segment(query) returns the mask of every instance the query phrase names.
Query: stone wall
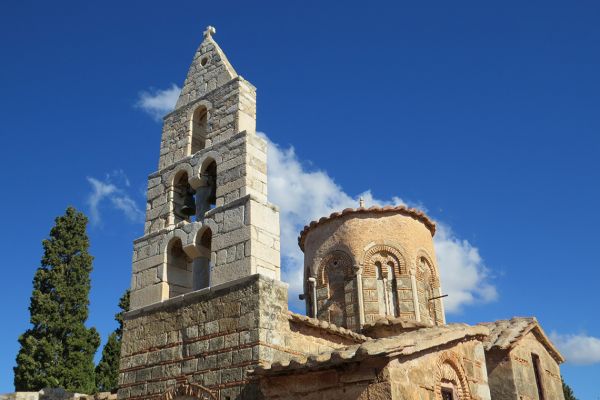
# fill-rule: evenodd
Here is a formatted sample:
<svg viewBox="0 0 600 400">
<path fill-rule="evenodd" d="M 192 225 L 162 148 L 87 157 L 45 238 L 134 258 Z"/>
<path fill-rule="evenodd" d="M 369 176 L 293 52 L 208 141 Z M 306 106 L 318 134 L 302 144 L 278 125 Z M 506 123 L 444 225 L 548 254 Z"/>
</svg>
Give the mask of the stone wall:
<svg viewBox="0 0 600 400">
<path fill-rule="evenodd" d="M 0 394 L 0 400 L 117 400 L 117 394 L 109 392 L 101 392 L 91 395 L 82 394 L 70 392 L 60 388 L 46 388 L 36 392 L 17 392 L 4 394 Z"/>
<path fill-rule="evenodd" d="M 149 180 L 146 235 L 134 242 L 133 266 L 131 286 L 132 292 L 132 308 L 136 308 L 169 298 L 169 281 L 166 254 L 169 242 L 174 238 L 179 238 L 187 255 L 192 259 L 203 253 L 197 241 L 206 228 L 210 229 L 212 239 L 208 257 L 212 263 L 210 284 L 215 285 L 244 276 L 259 273 L 279 279 L 279 214 L 277 208 L 267 203 L 266 164 L 266 140 L 253 133 L 241 132 L 211 148 L 184 159 L 150 176 Z M 207 160 L 215 160 L 217 165 L 216 207 L 206 213 L 202 220 L 193 221 L 187 220 L 169 225 L 169 221 L 173 221 L 174 206 L 172 193 L 173 179 L 181 170 L 186 172 L 192 187 L 197 187 L 201 181 L 202 169 Z"/>
<path fill-rule="evenodd" d="M 539 358 L 541 368 L 540 373 L 543 392 L 545 400 L 563 400 L 564 396 L 561 379 L 559 365 L 539 340 L 535 337 L 534 333 L 530 332 L 518 342 L 514 348 L 509 351 L 496 349 L 486 354 L 489 372 L 489 379 L 492 398 L 499 400 L 539 400 L 532 354 L 536 354 Z"/>
<path fill-rule="evenodd" d="M 252 399 L 259 398 L 254 384 L 250 383 L 245 372 L 261 362 L 271 362 L 316 351 L 322 351 L 356 343 L 356 340 L 291 321 L 287 309 L 287 285 L 263 276 L 253 275 L 239 280 L 201 290 L 132 311 L 125 315 L 121 362 L 119 399 L 155 399 L 182 381 L 201 385 L 221 395 L 220 399 L 233 398 Z"/>
<path fill-rule="evenodd" d="M 441 348 L 433 349 L 426 354 L 408 360 L 404 359 L 397 359 L 391 362 L 388 367 L 392 386 L 393 399 L 429 399 L 442 400 L 441 393 L 442 388 L 452 386 L 455 392 L 454 399 L 490 400 L 490 395 L 484 350 L 481 342 L 477 340 L 470 340 L 458 343 L 449 343 Z"/>
<path fill-rule="evenodd" d="M 470 340 L 462 342 L 449 344 L 406 357 L 378 357 L 358 363 L 347 363 L 324 369 L 302 370 L 260 377 L 260 388 L 266 398 L 277 400 L 355 399 L 359 400 L 378 399 L 415 399 L 442 400 L 441 393 L 442 387 L 453 387 L 455 399 L 490 400 L 483 346 L 479 340 Z"/>
</svg>

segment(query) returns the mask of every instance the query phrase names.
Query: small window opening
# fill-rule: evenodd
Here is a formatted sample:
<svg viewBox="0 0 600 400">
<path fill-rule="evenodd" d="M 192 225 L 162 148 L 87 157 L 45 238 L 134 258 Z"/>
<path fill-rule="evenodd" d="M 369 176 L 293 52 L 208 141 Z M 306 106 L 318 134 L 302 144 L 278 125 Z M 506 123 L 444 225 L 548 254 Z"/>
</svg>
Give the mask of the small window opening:
<svg viewBox="0 0 600 400">
<path fill-rule="evenodd" d="M 210 272 L 212 267 L 211 260 L 211 253 L 212 233 L 210 228 L 206 228 L 204 232 L 200 235 L 197 236 L 196 245 L 200 255 L 193 260 L 193 290 L 197 290 L 208 287 L 210 284 Z"/>
<path fill-rule="evenodd" d="M 169 244 L 167 251 L 167 281 L 169 285 L 169 299 L 191 291 L 192 276 L 191 259 L 186 254 L 183 249 L 181 240 L 178 238 L 174 238 Z"/>
<path fill-rule="evenodd" d="M 454 400 L 454 393 L 453 389 L 444 387 L 444 388 L 441 389 L 442 400 Z"/>
<path fill-rule="evenodd" d="M 206 107 L 200 105 L 194 112 L 192 116 L 192 133 L 191 154 L 194 154 L 199 151 L 204 149 L 206 145 L 206 141 L 208 129 L 208 116 Z"/>
<path fill-rule="evenodd" d="M 206 65 L 208 61 L 208 57 L 206 56 L 202 58 L 201 61 L 201 66 L 205 66 Z"/>
<path fill-rule="evenodd" d="M 216 207 L 216 191 L 217 169 L 217 164 L 213 161 L 209 161 L 207 166 L 203 168 L 201 173 L 202 183 L 195 191 L 195 204 L 196 206 L 195 221 L 203 221 L 205 213 Z"/>
<path fill-rule="evenodd" d="M 542 380 L 542 373 L 541 375 L 542 370 L 539 356 L 536 354 L 532 353 L 531 356 L 533 365 L 535 380 L 537 388 L 539 400 L 545 400 L 545 399 Z"/>
</svg>

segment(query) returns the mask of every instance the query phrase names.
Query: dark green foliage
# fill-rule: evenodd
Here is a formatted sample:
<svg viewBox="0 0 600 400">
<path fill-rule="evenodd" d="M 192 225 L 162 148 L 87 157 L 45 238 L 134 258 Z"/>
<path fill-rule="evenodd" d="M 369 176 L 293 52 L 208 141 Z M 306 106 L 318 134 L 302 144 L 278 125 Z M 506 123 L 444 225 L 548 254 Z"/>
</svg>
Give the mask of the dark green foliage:
<svg viewBox="0 0 600 400">
<path fill-rule="evenodd" d="M 21 348 L 17 356 L 14 379 L 15 389 L 19 391 L 37 391 L 45 387 L 62 387 L 69 391 L 84 393 L 91 393 L 95 390 L 93 358 L 99 344 L 99 335 L 94 328 L 89 329 L 84 326 L 88 316 L 90 281 L 93 257 L 88 253 L 89 241 L 86 232 L 87 219 L 84 214 L 69 206 L 63 216 L 56 218 L 55 225 L 51 230 L 49 238 L 43 241 L 44 254 L 40 266 L 35 274 L 29 310 L 32 327 L 19 337 Z"/>
<path fill-rule="evenodd" d="M 119 363 L 123 325 L 123 313 L 129 310 L 129 301 L 130 293 L 128 289 L 120 299 L 119 304 L 121 311 L 115 315 L 115 319 L 119 324 L 118 328 L 110 335 L 106 344 L 102 352 L 102 357 L 100 362 L 96 368 L 96 382 L 98 391 L 113 391 L 117 389 L 118 385 L 118 379 Z"/>
<path fill-rule="evenodd" d="M 564 378 L 563 377 L 562 383 L 564 395 L 565 400 L 577 400 L 572 390 L 569 385 L 568 385 L 564 382 Z"/>
</svg>

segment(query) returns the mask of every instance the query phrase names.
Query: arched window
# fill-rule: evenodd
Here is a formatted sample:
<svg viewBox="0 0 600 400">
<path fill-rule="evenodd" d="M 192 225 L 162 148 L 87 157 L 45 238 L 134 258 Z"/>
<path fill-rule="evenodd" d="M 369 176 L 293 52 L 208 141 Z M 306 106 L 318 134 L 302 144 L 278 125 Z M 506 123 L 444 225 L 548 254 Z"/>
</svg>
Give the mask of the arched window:
<svg viewBox="0 0 600 400">
<path fill-rule="evenodd" d="M 204 231 L 198 234 L 196 241 L 196 247 L 199 255 L 193 261 L 193 290 L 198 290 L 209 286 L 210 282 L 211 258 L 211 251 L 212 233 L 208 226 Z"/>
<path fill-rule="evenodd" d="M 398 280 L 407 274 L 403 259 L 398 251 L 389 246 L 375 246 L 369 250 L 365 256 L 363 278 L 363 295 L 365 306 L 365 319 L 369 322 L 377 319 L 381 316 L 387 316 L 396 317 L 400 316 L 400 297 L 399 292 L 410 293 L 408 289 L 399 285 Z M 372 290 L 370 281 L 375 277 L 375 291 Z M 405 293 L 403 298 L 407 297 Z"/>
<path fill-rule="evenodd" d="M 205 148 L 208 128 L 208 115 L 207 110 L 205 106 L 200 106 L 196 108 L 192 116 L 191 127 L 192 138 L 191 143 L 191 154 L 194 154 L 199 151 Z"/>
<path fill-rule="evenodd" d="M 186 254 L 183 249 L 181 240 L 178 238 L 173 238 L 167 247 L 167 281 L 169 285 L 169 298 L 174 297 L 192 291 L 192 275 L 191 260 Z"/>
<path fill-rule="evenodd" d="M 354 283 L 351 272 L 352 268 L 351 258 L 341 251 L 336 251 L 324 258 L 319 268 L 317 275 L 316 281 L 317 318 L 324 320 L 341 327 L 353 327 L 356 322 L 354 303 L 356 299 L 355 292 Z"/>
<path fill-rule="evenodd" d="M 437 300 L 432 300 L 436 295 L 434 284 L 434 278 L 432 274 L 432 268 L 426 257 L 420 257 L 417 267 L 417 292 L 421 318 L 426 322 L 433 324 L 437 324 L 438 317 L 436 307 Z"/>
</svg>

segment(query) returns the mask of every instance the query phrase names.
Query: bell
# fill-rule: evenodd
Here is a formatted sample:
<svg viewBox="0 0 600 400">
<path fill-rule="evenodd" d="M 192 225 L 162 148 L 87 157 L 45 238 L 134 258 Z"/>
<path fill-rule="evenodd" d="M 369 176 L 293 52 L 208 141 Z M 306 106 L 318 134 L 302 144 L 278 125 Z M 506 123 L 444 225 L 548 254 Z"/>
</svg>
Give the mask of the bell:
<svg viewBox="0 0 600 400">
<path fill-rule="evenodd" d="M 184 198 L 184 202 L 180 210 L 181 214 L 182 214 L 189 217 L 196 214 L 196 206 L 194 198 L 195 191 L 191 190 L 187 190 Z"/>
</svg>

